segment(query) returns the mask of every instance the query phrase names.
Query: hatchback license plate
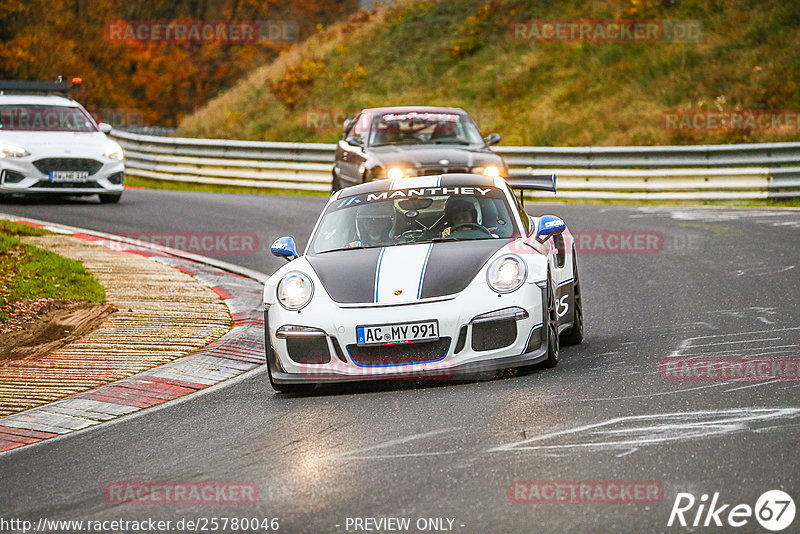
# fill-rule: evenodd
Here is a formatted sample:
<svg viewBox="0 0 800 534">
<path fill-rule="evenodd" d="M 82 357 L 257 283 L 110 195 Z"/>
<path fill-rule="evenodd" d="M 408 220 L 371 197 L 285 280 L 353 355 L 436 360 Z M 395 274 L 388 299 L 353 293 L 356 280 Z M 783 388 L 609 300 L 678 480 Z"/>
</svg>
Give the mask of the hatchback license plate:
<svg viewBox="0 0 800 534">
<path fill-rule="evenodd" d="M 88 171 L 51 171 L 49 174 L 50 182 L 58 183 L 69 182 L 74 182 L 83 183 L 87 181 L 89 175 Z"/>
</svg>

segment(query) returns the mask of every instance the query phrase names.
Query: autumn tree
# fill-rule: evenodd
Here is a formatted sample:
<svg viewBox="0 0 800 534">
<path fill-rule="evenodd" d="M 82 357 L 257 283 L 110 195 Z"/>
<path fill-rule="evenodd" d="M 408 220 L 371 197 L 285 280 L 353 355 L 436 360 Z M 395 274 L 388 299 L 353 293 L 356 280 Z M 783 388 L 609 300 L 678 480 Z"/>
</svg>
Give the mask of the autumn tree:
<svg viewBox="0 0 800 534">
<path fill-rule="evenodd" d="M 327 25 L 357 8 L 357 0 L 295 0 L 290 2 L 273 0 L 156 0 L 145 2 L 102 0 L 4 0 L 0 5 L 0 79 L 54 80 L 58 75 L 81 76 L 85 80 L 83 89 L 74 96 L 88 109 L 134 110 L 144 124 L 176 125 L 180 118 L 235 83 L 237 79 L 252 69 L 274 59 L 288 44 L 267 42 L 234 44 L 213 40 L 204 42 L 184 41 L 147 41 L 109 39 L 108 24 L 118 21 L 142 21 L 172 23 L 198 21 L 210 22 L 235 21 L 282 21 L 296 25 L 298 38 L 302 39 L 314 32 L 319 25 Z"/>
</svg>

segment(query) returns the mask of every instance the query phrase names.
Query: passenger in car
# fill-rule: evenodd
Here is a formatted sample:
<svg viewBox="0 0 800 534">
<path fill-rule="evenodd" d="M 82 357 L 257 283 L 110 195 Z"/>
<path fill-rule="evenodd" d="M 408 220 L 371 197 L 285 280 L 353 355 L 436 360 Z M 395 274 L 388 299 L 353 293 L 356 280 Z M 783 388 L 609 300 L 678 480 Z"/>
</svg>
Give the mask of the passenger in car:
<svg viewBox="0 0 800 534">
<path fill-rule="evenodd" d="M 392 235 L 392 231 L 395 225 L 396 214 L 391 202 L 379 202 L 381 203 L 370 204 L 359 207 L 356 216 L 356 241 L 350 243 L 348 247 L 363 247 L 384 246 L 393 244 Z"/>
</svg>

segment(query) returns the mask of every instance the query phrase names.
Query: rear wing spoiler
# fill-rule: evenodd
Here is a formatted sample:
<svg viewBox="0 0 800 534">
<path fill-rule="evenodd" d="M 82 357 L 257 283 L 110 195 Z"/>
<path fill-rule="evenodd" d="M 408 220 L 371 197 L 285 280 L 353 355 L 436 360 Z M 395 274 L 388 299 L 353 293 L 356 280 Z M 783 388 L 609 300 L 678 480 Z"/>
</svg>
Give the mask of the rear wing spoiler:
<svg viewBox="0 0 800 534">
<path fill-rule="evenodd" d="M 553 174 L 541 175 L 528 175 L 510 176 L 504 180 L 514 189 L 525 190 L 535 190 L 556 192 L 556 176 L 554 172 Z"/>
<path fill-rule="evenodd" d="M 556 173 L 546 175 L 526 175 L 510 176 L 505 179 L 509 186 L 513 189 L 520 190 L 520 203 L 524 205 L 524 190 L 531 190 L 546 191 L 556 193 Z"/>
<path fill-rule="evenodd" d="M 0 80 L 0 93 L 6 92 L 15 93 L 61 93 L 65 95 L 70 91 L 81 87 L 82 83 L 82 78 L 72 78 L 70 83 L 60 75 L 56 82 L 25 81 L 11 80 Z"/>
</svg>

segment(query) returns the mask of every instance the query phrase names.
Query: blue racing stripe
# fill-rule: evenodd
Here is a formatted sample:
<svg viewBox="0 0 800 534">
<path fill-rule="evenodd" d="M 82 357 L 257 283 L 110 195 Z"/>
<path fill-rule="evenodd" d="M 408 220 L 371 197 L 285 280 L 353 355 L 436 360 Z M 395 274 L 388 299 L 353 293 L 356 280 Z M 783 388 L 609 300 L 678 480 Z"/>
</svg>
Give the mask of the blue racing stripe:
<svg viewBox="0 0 800 534">
<path fill-rule="evenodd" d="M 386 249 L 384 246 L 381 251 L 377 265 L 375 280 L 374 302 L 377 303 L 378 301 L 378 293 L 380 274 L 380 270 L 383 256 Z"/>
</svg>

